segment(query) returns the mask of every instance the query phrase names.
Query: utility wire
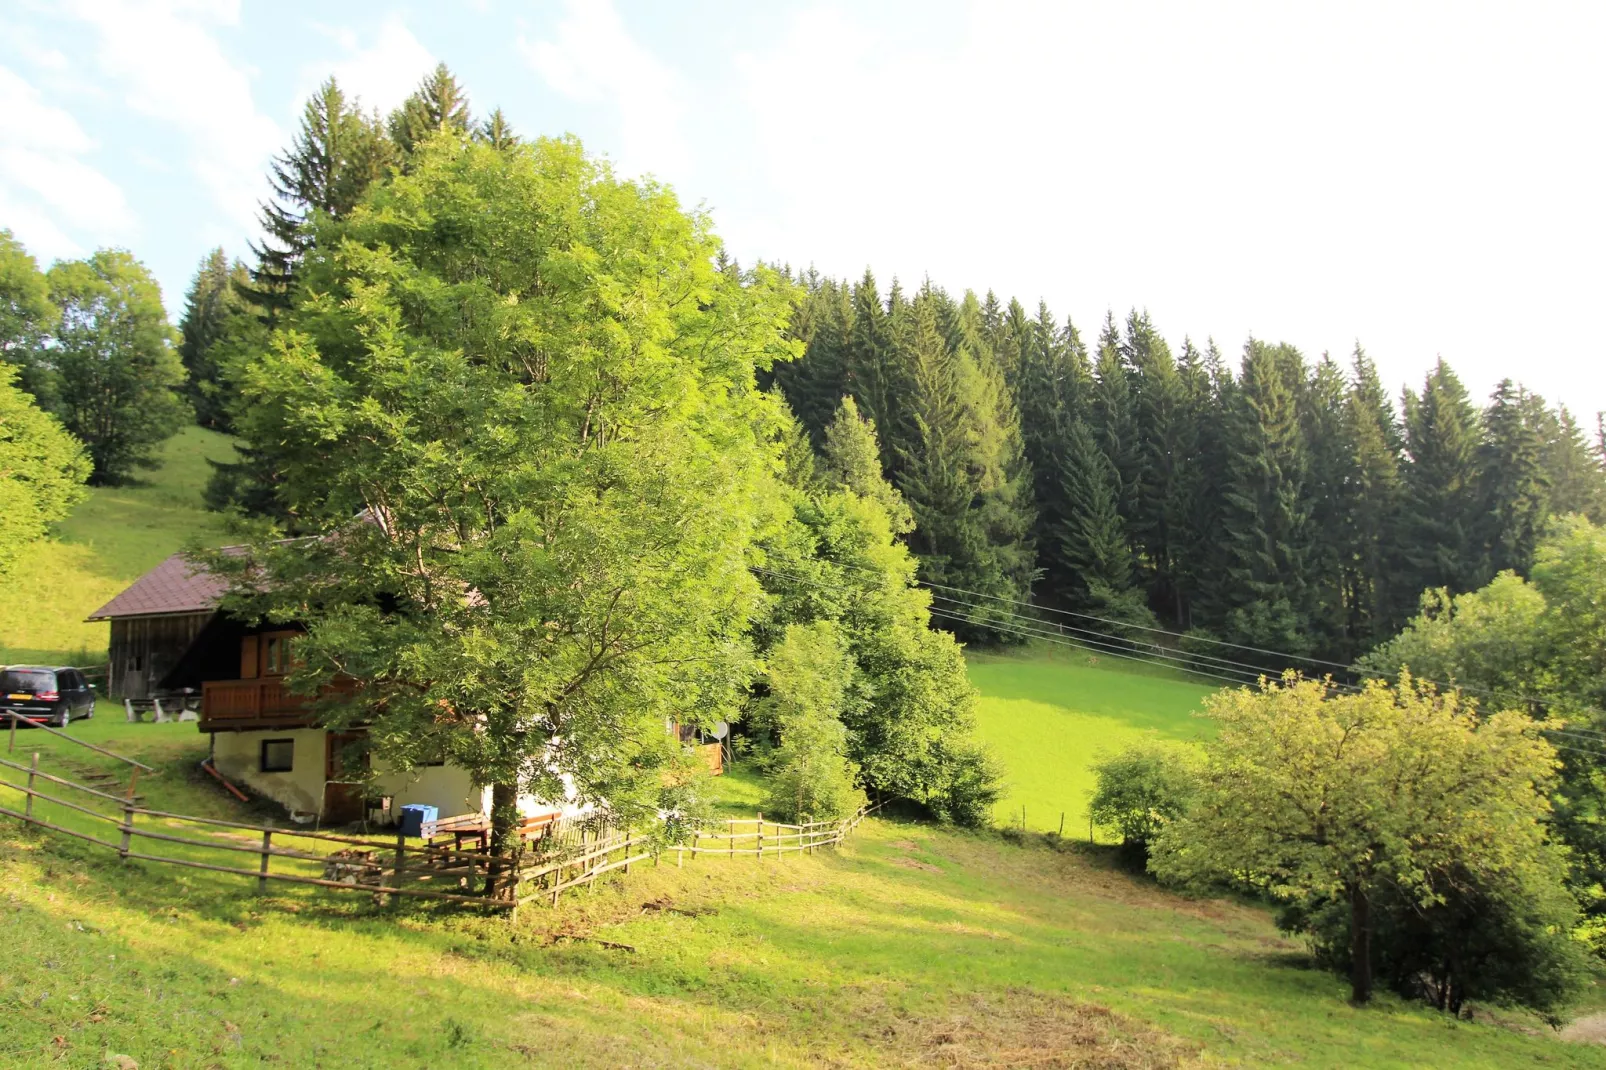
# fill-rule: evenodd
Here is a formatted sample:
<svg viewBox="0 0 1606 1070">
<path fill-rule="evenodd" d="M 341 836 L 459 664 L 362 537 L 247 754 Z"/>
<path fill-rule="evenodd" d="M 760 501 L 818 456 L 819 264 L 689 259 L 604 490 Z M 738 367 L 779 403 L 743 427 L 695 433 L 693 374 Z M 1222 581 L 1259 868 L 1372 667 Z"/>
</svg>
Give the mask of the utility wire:
<svg viewBox="0 0 1606 1070">
<path fill-rule="evenodd" d="M 1094 648 L 1110 656 L 1214 679 L 1236 686 L 1246 686 L 1270 675 L 1265 669 L 1245 663 L 1184 652 L 1166 654 L 1157 646 L 1139 646 L 1133 651 L 1134 641 L 1121 636 L 1041 620 L 1037 618 L 934 593 L 935 597 L 983 617 L 993 616 L 986 626 L 1004 633 L 1074 649 Z M 804 582 L 845 591 L 852 590 L 845 585 L 830 583 L 822 578 L 753 565 L 753 571 L 777 578 Z M 1539 726 L 1539 730 L 1549 735 L 1560 735 L 1594 744 L 1606 743 L 1606 736 L 1569 729 Z M 929 609 L 930 614 L 948 621 L 974 625 L 976 618 L 940 605 Z M 1552 746 L 1559 750 L 1606 758 L 1606 750 L 1552 741 Z M 1361 689 L 1355 685 L 1327 678 L 1328 686 L 1350 693 L 1358 693 Z M 1210 671 L 1186 662 L 1185 658 L 1201 658 L 1218 664 L 1219 671 Z M 1066 638 L 1064 630 L 1096 638 Z M 1010 618 L 1008 623 L 997 622 L 996 617 Z"/>
<path fill-rule="evenodd" d="M 1037 611 L 1057 614 L 1180 639 L 1185 637 L 1166 629 L 1129 623 L 1113 619 L 955 587 L 915 577 L 915 584 L 937 591 L 947 591 L 973 598 L 988 599 Z M 1186 639 L 1234 649 L 1252 651 L 1283 659 L 1333 667 L 1364 677 L 1389 681 L 1389 674 L 1334 661 L 1194 635 Z M 1459 690 L 1492 699 L 1525 702 L 1548 709 L 1565 703 L 1522 692 L 1507 692 L 1466 684 L 1413 675 L 1414 679 L 1448 690 Z M 1573 708 L 1579 713 L 1593 714 L 1606 720 L 1606 710 L 1586 705 Z M 837 566 L 877 575 L 878 571 L 847 562 L 833 561 Z M 990 606 L 978 608 L 978 614 L 1006 612 Z M 1606 744 L 1606 732 L 1595 732 L 1600 741 Z M 1257 672 L 1266 672 L 1265 667 L 1253 666 Z M 1241 666 L 1248 663 L 1232 662 Z"/>
</svg>

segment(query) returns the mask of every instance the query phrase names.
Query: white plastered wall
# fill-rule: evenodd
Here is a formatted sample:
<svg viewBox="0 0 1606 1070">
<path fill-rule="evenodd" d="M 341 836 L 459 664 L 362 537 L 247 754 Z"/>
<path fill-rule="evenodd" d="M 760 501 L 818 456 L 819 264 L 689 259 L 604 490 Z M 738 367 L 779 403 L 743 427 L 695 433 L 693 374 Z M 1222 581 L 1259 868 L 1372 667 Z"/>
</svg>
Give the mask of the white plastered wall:
<svg viewBox="0 0 1606 1070">
<path fill-rule="evenodd" d="M 216 768 L 225 778 L 296 812 L 321 813 L 324 796 L 326 757 L 326 732 L 318 729 L 293 729 L 289 730 L 214 732 L 213 754 Z M 391 796 L 393 815 L 405 804 L 434 805 L 442 818 L 476 812 L 490 813 L 491 789 L 476 787 L 465 769 L 448 764 L 415 768 L 407 772 L 387 772 L 379 765 L 374 785 L 374 794 Z M 269 773 L 260 771 L 261 742 L 269 739 L 294 741 L 292 770 Z M 529 795 L 520 795 L 517 805 L 521 814 L 528 816 L 559 810 L 570 815 L 590 808 L 572 804 L 554 804 Z"/>
</svg>

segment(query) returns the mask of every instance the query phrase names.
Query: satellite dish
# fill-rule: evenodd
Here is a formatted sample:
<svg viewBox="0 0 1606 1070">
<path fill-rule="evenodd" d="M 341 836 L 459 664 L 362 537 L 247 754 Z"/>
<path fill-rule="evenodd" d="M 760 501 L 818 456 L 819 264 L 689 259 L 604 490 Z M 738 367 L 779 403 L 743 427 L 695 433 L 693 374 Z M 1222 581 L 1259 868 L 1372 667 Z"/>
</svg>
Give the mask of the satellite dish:
<svg viewBox="0 0 1606 1070">
<path fill-rule="evenodd" d="M 721 721 L 716 723 L 710 731 L 710 734 L 717 740 L 724 740 L 729 733 L 730 727 L 726 721 Z"/>
</svg>

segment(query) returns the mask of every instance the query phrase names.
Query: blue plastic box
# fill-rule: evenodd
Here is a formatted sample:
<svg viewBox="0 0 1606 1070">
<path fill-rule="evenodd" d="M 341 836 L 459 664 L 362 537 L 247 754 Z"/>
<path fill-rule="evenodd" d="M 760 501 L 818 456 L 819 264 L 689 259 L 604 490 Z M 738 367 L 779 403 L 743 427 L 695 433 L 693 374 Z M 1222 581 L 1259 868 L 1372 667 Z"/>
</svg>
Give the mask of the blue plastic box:
<svg viewBox="0 0 1606 1070">
<path fill-rule="evenodd" d="M 437 821 L 438 816 L 438 807 L 424 804 L 408 804 L 400 807 L 400 830 L 404 836 L 416 838 L 422 836 L 422 828 L 425 823 Z"/>
</svg>

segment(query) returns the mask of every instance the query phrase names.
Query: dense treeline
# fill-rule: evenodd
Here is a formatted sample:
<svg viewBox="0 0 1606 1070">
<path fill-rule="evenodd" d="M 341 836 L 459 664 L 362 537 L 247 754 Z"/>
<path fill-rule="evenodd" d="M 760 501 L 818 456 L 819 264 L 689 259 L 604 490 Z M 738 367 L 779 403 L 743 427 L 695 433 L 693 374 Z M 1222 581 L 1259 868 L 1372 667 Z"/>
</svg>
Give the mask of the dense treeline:
<svg viewBox="0 0 1606 1070">
<path fill-rule="evenodd" d="M 1308 358 L 1292 346 L 1250 339 L 1235 369 L 1214 344 L 1171 347 L 1145 312 L 1107 318 L 1091 345 L 1071 321 L 968 292 L 957 300 L 928 282 L 911 299 L 894 283 L 884 295 L 869 272 L 856 283 L 805 274 L 794 329 L 807 346 L 803 360 L 777 369 L 776 379 L 815 441 L 820 441 L 841 397 L 850 395 L 882 431 L 882 464 L 915 513 L 910 542 L 928 582 L 1021 601 L 1034 600 L 1138 624 L 1198 632 L 1239 644 L 1346 662 L 1395 633 L 1429 588 L 1474 589 L 1505 568 L 1526 574 L 1548 517 L 1570 513 L 1606 516 L 1606 476 L 1600 452 L 1570 413 L 1505 380 L 1480 411 L 1443 360 L 1396 407 L 1371 360 L 1358 346 L 1347 362 Z M 994 613 L 969 613 L 967 637 L 1008 641 L 1012 634 Z"/>
</svg>

